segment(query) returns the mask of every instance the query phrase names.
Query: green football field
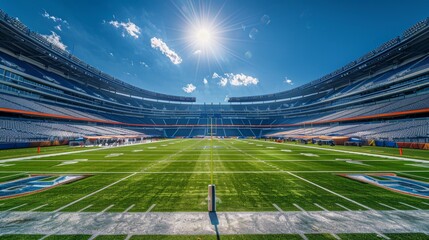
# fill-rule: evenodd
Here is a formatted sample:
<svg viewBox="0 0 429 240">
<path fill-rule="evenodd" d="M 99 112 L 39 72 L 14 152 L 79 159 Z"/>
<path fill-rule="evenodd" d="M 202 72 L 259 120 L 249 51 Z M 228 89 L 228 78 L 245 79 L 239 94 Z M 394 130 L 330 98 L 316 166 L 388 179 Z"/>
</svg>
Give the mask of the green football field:
<svg viewBox="0 0 429 240">
<path fill-rule="evenodd" d="M 356 147 L 304 145 L 292 143 L 278 143 L 260 140 L 222 139 L 210 141 L 209 139 L 177 139 L 112 148 L 82 148 L 58 147 L 42 148 L 41 154 L 37 154 L 35 149 L 25 149 L 0 151 L 0 182 L 5 182 L 40 174 L 47 174 L 55 176 L 68 175 L 85 175 L 84 179 L 32 194 L 12 198 L 0 199 L 0 211 L 81 212 L 207 212 L 207 187 L 212 177 L 217 189 L 217 212 L 332 211 L 395 210 L 429 210 L 429 199 L 420 198 L 391 191 L 340 176 L 340 174 L 361 173 L 393 173 L 406 178 L 429 182 L 429 163 L 395 159 L 390 157 L 400 157 L 397 149 L 370 147 Z M 226 239 L 302 239 L 301 235 L 231 235 L 222 237 Z M 212 236 L 133 236 L 130 239 L 214 239 Z M 429 161 L 429 151 L 404 149 L 404 157 Z M 428 235 L 421 233 L 389 234 L 383 236 L 393 239 L 428 239 Z M 356 234 L 351 233 L 335 236 L 344 239 L 380 239 L 376 234 Z M 0 235 L 3 239 L 39 239 L 45 236 L 31 235 Z M 86 235 L 76 236 L 49 236 L 44 239 L 87 239 L 91 237 Z M 331 235 L 315 234 L 306 234 L 307 239 L 334 239 Z M 100 235 L 95 239 L 125 239 L 127 236 L 104 236 Z M 56 156 L 42 156 L 46 154 L 66 153 Z M 361 155 L 355 153 L 367 153 L 370 155 Z"/>
</svg>

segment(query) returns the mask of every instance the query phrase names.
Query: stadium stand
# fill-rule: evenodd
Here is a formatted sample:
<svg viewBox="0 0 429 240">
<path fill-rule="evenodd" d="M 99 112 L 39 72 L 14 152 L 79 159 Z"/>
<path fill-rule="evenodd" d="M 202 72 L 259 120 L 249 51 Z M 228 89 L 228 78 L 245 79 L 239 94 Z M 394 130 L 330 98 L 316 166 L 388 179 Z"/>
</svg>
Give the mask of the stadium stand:
<svg viewBox="0 0 429 240">
<path fill-rule="evenodd" d="M 216 104 L 196 103 L 196 98 L 162 94 L 138 88 L 100 71 L 67 52 L 60 49 L 29 29 L 17 19 L 0 10 L 0 34 L 5 41 L 0 42 L 0 142 L 28 142 L 65 139 L 70 140 L 84 136 L 127 135 L 166 137 L 202 137 L 210 134 L 210 120 L 214 123 L 214 135 L 220 137 L 260 138 L 269 136 L 282 137 L 305 135 L 336 135 L 384 140 L 429 142 L 429 44 L 429 32 L 428 19 L 419 22 L 401 34 L 359 58 L 318 79 L 288 91 L 256 96 L 230 97 L 227 104 Z M 16 44 L 8 44 L 11 40 Z"/>
</svg>

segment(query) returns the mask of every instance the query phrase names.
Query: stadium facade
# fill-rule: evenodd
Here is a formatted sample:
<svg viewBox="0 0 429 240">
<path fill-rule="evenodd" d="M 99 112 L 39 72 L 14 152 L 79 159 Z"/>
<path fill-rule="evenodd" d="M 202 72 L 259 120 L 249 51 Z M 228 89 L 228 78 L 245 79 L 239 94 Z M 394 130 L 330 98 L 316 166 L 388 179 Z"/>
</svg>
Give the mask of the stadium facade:
<svg viewBox="0 0 429 240">
<path fill-rule="evenodd" d="M 308 136 L 342 136 L 398 142 L 429 142 L 429 18 L 417 23 L 403 33 L 352 62 L 321 78 L 287 91 L 259 96 L 230 97 L 227 104 L 199 104 L 194 97 L 176 96 L 153 92 L 130 85 L 103 72 L 50 43 L 43 37 L 27 28 L 22 22 L 0 10 L 0 141 L 2 148 L 24 146 L 32 142 L 65 141 L 82 137 L 108 135 L 150 137 L 202 137 L 210 134 L 210 120 L 214 125 L 213 134 L 219 137 L 253 137 L 296 138 Z"/>
</svg>

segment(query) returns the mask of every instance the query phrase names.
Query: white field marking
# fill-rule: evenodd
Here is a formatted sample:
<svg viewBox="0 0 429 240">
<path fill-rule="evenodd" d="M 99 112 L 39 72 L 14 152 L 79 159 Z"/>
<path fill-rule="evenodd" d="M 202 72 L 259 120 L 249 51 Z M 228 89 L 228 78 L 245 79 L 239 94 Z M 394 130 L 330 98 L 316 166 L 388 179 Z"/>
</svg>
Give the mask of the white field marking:
<svg viewBox="0 0 429 240">
<path fill-rule="evenodd" d="M 319 155 L 311 153 L 300 153 L 300 155 L 311 157 L 319 157 Z"/>
<path fill-rule="evenodd" d="M 284 211 L 277 205 L 273 203 L 272 205 L 280 212 L 283 213 Z"/>
<path fill-rule="evenodd" d="M 343 150 L 333 149 L 322 148 L 316 147 L 299 145 L 295 145 L 285 144 L 286 145 L 300 147 L 313 149 L 329 151 L 345 153 L 350 154 L 362 155 L 367 156 L 377 157 L 390 159 L 401 160 L 416 162 L 423 163 L 429 163 L 429 161 L 427 160 L 416 159 L 410 158 L 400 157 L 384 155 L 367 153 L 363 152 L 356 152 Z"/>
<path fill-rule="evenodd" d="M 380 237 L 387 240 L 390 240 L 390 238 L 382 233 L 375 231 L 375 234 Z"/>
<path fill-rule="evenodd" d="M 324 211 L 330 211 L 320 205 L 316 203 L 313 204 L 318 207 Z"/>
<path fill-rule="evenodd" d="M 112 153 L 105 156 L 106 157 L 116 157 L 121 156 L 124 154 L 122 153 Z"/>
<path fill-rule="evenodd" d="M 163 147 L 169 146 L 167 145 L 160 145 Z"/>
<path fill-rule="evenodd" d="M 398 202 L 401 204 L 409 207 L 417 210 L 423 210 L 419 208 L 409 204 L 401 202 Z"/>
<path fill-rule="evenodd" d="M 307 211 L 303 209 L 303 208 L 296 204 L 294 202 L 293 205 L 294 206 L 300 210 L 301 211 L 305 213 L 307 213 Z"/>
<path fill-rule="evenodd" d="M 335 159 L 335 160 L 342 161 L 351 161 L 352 159 L 336 158 Z"/>
<path fill-rule="evenodd" d="M 262 145 L 255 145 L 259 147 L 264 146 Z"/>
<path fill-rule="evenodd" d="M 60 171 L 48 171 L 50 172 L 42 171 L 29 171 L 28 174 L 48 174 L 46 173 L 53 174 L 132 174 L 130 173 L 139 174 L 207 174 L 211 171 L 149 171 L 143 172 L 145 171 L 136 172 L 132 171 L 120 172 L 114 172 L 92 171 L 76 172 L 70 171 L 66 172 Z M 260 170 L 256 171 L 215 171 L 212 173 L 221 174 L 246 174 L 263 173 L 267 174 L 272 173 L 272 174 L 285 173 L 286 171 L 282 170 Z M 328 171 L 322 170 L 324 171 L 287 171 L 292 173 L 380 173 L 380 171 L 366 171 L 362 170 L 356 171 L 338 171 L 334 170 L 332 171 Z M 422 171 L 410 170 L 410 172 L 416 172 L 429 173 L 429 171 Z M 381 172 L 396 172 L 399 170 L 384 170 Z M 4 171 L 0 171 L 0 173 L 9 173 Z"/>
<path fill-rule="evenodd" d="M 0 163 L 0 167 L 6 167 L 13 166 L 16 164 L 4 164 Z"/>
<path fill-rule="evenodd" d="M 82 212 L 87 209 L 93 206 L 93 204 L 91 204 L 77 211 L 78 212 Z"/>
<path fill-rule="evenodd" d="M 336 205 L 348 211 L 352 211 L 352 210 L 338 203 L 335 203 Z"/>
<path fill-rule="evenodd" d="M 276 162 L 338 162 L 338 160 L 327 160 L 305 159 L 274 159 L 276 160 L 268 159 L 253 160 L 251 159 L 224 159 L 220 160 L 212 160 L 218 162 L 255 162 L 259 161 Z M 111 162 L 109 163 L 118 162 L 142 162 L 142 159 L 125 159 L 127 160 L 122 159 L 118 160 L 114 159 L 109 160 L 105 159 L 93 159 L 84 162 L 98 163 L 96 162 Z M 150 162 L 164 161 L 171 162 L 211 162 L 208 159 L 204 160 L 193 160 L 191 159 L 187 160 L 183 159 L 179 160 L 171 160 L 167 159 L 149 159 L 143 161 Z M 32 160 L 32 162 L 62 162 L 70 160 L 57 159 L 53 160 Z M 393 162 L 395 161 L 389 160 L 361 160 L 367 162 Z M 429 172 L 428 170 L 423 170 L 423 172 Z M 418 172 L 416 171 L 409 170 L 413 172 Z M 10 172 L 8 171 L 2 171 L 5 172 Z M 401 161 L 400 159 L 396 161 Z"/>
<path fill-rule="evenodd" d="M 0 206 L 4 205 L 4 203 L 0 203 Z"/>
<path fill-rule="evenodd" d="M 76 164 L 80 161 L 65 161 L 61 163 L 54 166 L 62 166 L 67 165 Z"/>
<path fill-rule="evenodd" d="M 329 234 L 337 240 L 341 240 L 341 238 L 337 235 L 335 233 L 331 233 Z"/>
<path fill-rule="evenodd" d="M 344 161 L 347 163 L 361 165 L 369 166 L 371 165 L 363 163 L 360 161 L 348 160 L 350 161 Z"/>
<path fill-rule="evenodd" d="M 429 168 L 429 164 L 425 164 L 427 163 L 423 164 L 404 164 L 410 166 L 415 166 L 425 168 Z"/>
<path fill-rule="evenodd" d="M 114 206 L 114 204 L 111 205 L 102 210 L 100 213 L 104 213 Z"/>
<path fill-rule="evenodd" d="M 134 150 L 131 152 L 140 152 L 144 150 L 141 149 L 136 149 L 138 150 Z"/>
<path fill-rule="evenodd" d="M 148 149 L 156 149 L 158 147 L 148 147 Z"/>
<path fill-rule="evenodd" d="M 274 149 L 276 147 L 265 147 L 268 149 Z"/>
<path fill-rule="evenodd" d="M 422 204 L 429 205 L 429 203 L 423 202 L 421 202 Z"/>
<path fill-rule="evenodd" d="M 304 235 L 306 234 L 301 233 L 299 234 L 302 239 L 304 240 L 308 240 L 308 238 Z"/>
<path fill-rule="evenodd" d="M 98 234 L 95 234 L 91 235 L 91 237 L 87 240 L 94 240 L 97 236 L 98 238 Z"/>
<path fill-rule="evenodd" d="M 383 203 L 378 202 L 378 204 L 393 210 L 400 210 L 396 208 Z"/>
<path fill-rule="evenodd" d="M 283 149 L 280 151 L 285 152 L 293 152 L 291 150 L 287 149 Z"/>
<path fill-rule="evenodd" d="M 74 201 L 62 207 L 61 207 L 54 211 L 54 212 L 58 212 L 70 206 L 75 204 L 75 203 L 79 202 L 104 190 L 124 180 L 128 179 L 128 178 L 133 176 L 137 174 L 136 172 L 125 177 L 120 179 L 115 182 L 108 185 L 100 189 L 89 194 Z"/>
<path fill-rule="evenodd" d="M 137 145 L 154 143 L 156 142 L 145 142 L 143 143 L 138 143 L 130 145 L 114 146 L 115 147 L 103 148 L 90 149 L 86 150 L 74 151 L 58 153 L 49 154 L 32 156 L 15 158 L 10 159 L 0 160 L 0 163 L 28 160 L 37 158 L 41 158 L 59 156 L 72 154 L 89 152 L 98 151 L 115 148 L 128 147 Z M 172 141 L 170 140 L 159 140 L 162 141 Z"/>
<path fill-rule="evenodd" d="M 21 172 L 23 173 L 19 173 L 5 176 L 0 177 L 0 179 L 11 177 L 21 175 L 26 174 L 26 172 Z"/>
<path fill-rule="evenodd" d="M 135 205 L 136 204 L 132 204 L 132 205 L 128 207 L 128 208 L 123 211 L 123 213 L 126 213 L 132 209 Z"/>
<path fill-rule="evenodd" d="M 152 204 L 147 210 L 145 213 L 148 213 L 153 210 L 153 209 L 156 205 L 157 204 Z"/>
<path fill-rule="evenodd" d="M 424 179 L 428 179 L 429 181 L 429 178 L 427 177 L 417 175 L 408 173 L 403 173 L 407 171 L 402 171 L 400 172 L 395 172 L 397 173 L 410 176 L 419 178 Z M 414 172 L 418 172 L 416 171 L 411 171 Z"/>
<path fill-rule="evenodd" d="M 6 212 L 14 210 L 24 206 L 28 204 L 26 203 L 19 205 L 6 210 L 4 211 Z"/>
<path fill-rule="evenodd" d="M 132 234 L 128 234 L 124 240 L 129 240 L 133 235 Z"/>
<path fill-rule="evenodd" d="M 304 181 L 313 185 L 319 188 L 328 192 L 344 199 L 355 204 L 368 210 L 373 210 L 367 206 L 364 205 L 351 199 L 344 196 L 326 188 L 308 180 L 304 178 L 290 172 L 286 171 L 285 171 L 286 173 Z"/>
<path fill-rule="evenodd" d="M 48 234 L 43 236 L 38 240 L 43 240 L 51 236 L 51 234 Z"/>
<path fill-rule="evenodd" d="M 265 164 L 280 171 L 282 171 L 277 167 L 275 167 L 271 166 L 264 161 L 256 157 L 255 156 L 248 153 L 236 147 L 231 146 L 232 148 L 241 153 L 248 156 Z M 224 144 L 226 143 L 221 142 Z"/>
<path fill-rule="evenodd" d="M 42 205 L 37 207 L 30 210 L 28 211 L 30 212 L 35 211 L 48 205 L 49 204 L 44 204 Z"/>
</svg>

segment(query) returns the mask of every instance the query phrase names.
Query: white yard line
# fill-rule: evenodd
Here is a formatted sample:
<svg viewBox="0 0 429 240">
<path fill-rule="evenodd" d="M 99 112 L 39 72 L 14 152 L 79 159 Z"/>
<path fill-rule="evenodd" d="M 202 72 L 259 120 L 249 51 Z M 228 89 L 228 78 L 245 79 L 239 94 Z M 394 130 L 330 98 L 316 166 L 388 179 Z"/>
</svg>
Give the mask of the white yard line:
<svg viewBox="0 0 429 240">
<path fill-rule="evenodd" d="M 280 212 L 283 213 L 284 211 L 277 205 L 273 203 L 272 205 Z"/>
<path fill-rule="evenodd" d="M 429 180 L 429 178 L 427 177 L 416 175 L 408 173 L 406 173 L 402 171 L 400 172 L 396 172 L 396 173 L 405 175 L 413 177 L 422 178 L 420 179 L 425 179 Z"/>
<path fill-rule="evenodd" d="M 28 211 L 30 212 L 35 211 L 48 205 L 49 204 L 44 204 L 42 205 L 37 207 L 30 210 Z"/>
<path fill-rule="evenodd" d="M 293 202 L 293 206 L 294 206 L 301 211 L 305 213 L 307 213 L 307 211 L 303 209 L 303 208 L 298 205 L 294 203 Z"/>
<path fill-rule="evenodd" d="M 24 206 L 28 204 L 26 203 L 19 205 L 6 210 L 4 211 L 6 212 L 14 210 Z"/>
<path fill-rule="evenodd" d="M 352 210 L 338 203 L 335 203 L 336 205 L 348 211 L 352 211 Z"/>
<path fill-rule="evenodd" d="M 301 233 L 299 234 L 302 239 L 304 240 L 308 240 L 308 238 L 304 235 L 306 234 Z"/>
<path fill-rule="evenodd" d="M 398 202 L 401 204 L 409 207 L 417 210 L 423 210 L 419 208 L 409 204 L 401 202 Z"/>
<path fill-rule="evenodd" d="M 157 204 L 152 204 L 147 210 L 145 213 L 147 213 L 151 212 L 156 205 Z"/>
<path fill-rule="evenodd" d="M 335 192 L 317 184 L 304 178 L 290 172 L 286 171 L 284 172 L 287 173 L 290 175 L 294 176 L 294 177 L 302 180 L 319 188 L 337 196 L 355 204 L 368 210 L 373 210 L 367 206 L 364 205 L 349 198 Z"/>
<path fill-rule="evenodd" d="M 158 143 L 162 141 L 171 141 L 172 140 L 161 140 L 161 141 L 155 142 L 150 142 L 140 143 L 129 145 L 116 146 L 107 148 L 102 148 L 90 149 L 77 151 L 63 152 L 50 154 L 31 156 L 23 157 L 8 159 L 0 160 L 0 163 L 16 161 L 30 160 L 33 159 L 49 157 L 66 155 L 79 153 L 83 153 L 96 151 L 107 150 L 115 148 L 127 147 L 139 145 L 154 143 Z"/>
<path fill-rule="evenodd" d="M 93 206 L 93 204 L 91 204 L 77 211 L 78 212 L 82 212 L 87 209 Z"/>
<path fill-rule="evenodd" d="M 124 240 L 129 240 L 133 235 L 132 234 L 128 234 Z"/>
<path fill-rule="evenodd" d="M 27 173 L 26 172 L 22 172 L 20 173 L 14 174 L 0 177 L 0 179 L 6 178 L 16 176 L 22 175 Z"/>
<path fill-rule="evenodd" d="M 335 149 L 329 149 L 317 147 L 310 146 L 298 145 L 284 144 L 288 146 L 293 146 L 305 148 L 321 150 L 328 151 L 345 153 L 349 154 L 353 154 L 360 155 L 376 157 L 392 159 L 398 160 L 402 160 L 414 162 L 425 163 L 429 163 L 429 161 L 428 160 L 414 159 L 410 158 L 400 157 L 385 155 L 376 154 L 361 152 L 356 152 L 343 150 Z"/>
<path fill-rule="evenodd" d="M 329 234 L 337 240 L 341 240 L 341 238 L 337 235 L 335 233 L 331 233 Z"/>
<path fill-rule="evenodd" d="M 102 210 L 100 213 L 105 213 L 106 212 L 113 207 L 114 207 L 114 204 L 111 205 Z"/>
<path fill-rule="evenodd" d="M 429 206 L 429 203 L 425 202 L 421 202 L 421 203 Z"/>
<path fill-rule="evenodd" d="M 396 208 L 386 204 L 382 203 L 380 203 L 378 202 L 379 205 L 386 207 L 392 210 L 400 210 Z"/>
<path fill-rule="evenodd" d="M 98 234 L 95 234 L 91 235 L 91 237 L 87 240 L 94 240 L 97 236 L 98 238 Z"/>
<path fill-rule="evenodd" d="M 206 174 L 211 172 L 209 171 L 155 171 L 137 172 L 133 171 L 119 172 L 108 172 L 94 171 L 86 172 L 88 171 L 83 172 L 67 171 L 68 172 L 60 171 L 28 171 L 28 174 L 129 174 L 133 173 L 138 174 Z M 392 172 L 396 172 L 399 170 L 367 171 L 363 170 L 349 171 L 335 170 L 309 171 L 306 170 L 302 171 L 287 171 L 291 173 L 369 173 Z M 242 174 L 249 173 L 247 174 L 260 173 L 272 173 L 274 174 L 287 172 L 283 170 L 259 170 L 257 171 L 214 171 L 214 173 L 219 174 Z M 429 173 L 429 170 L 415 171 L 417 170 L 411 170 L 408 172 L 416 172 Z M 0 171 L 1 174 L 5 171 Z M 406 172 L 405 170 L 401 172 Z"/>
<path fill-rule="evenodd" d="M 330 211 L 320 205 L 316 203 L 313 204 L 318 207 L 324 211 Z"/>
<path fill-rule="evenodd" d="M 132 209 L 135 205 L 136 204 L 132 204 L 132 205 L 127 208 L 127 209 L 122 212 L 125 213 L 126 213 Z"/>
<path fill-rule="evenodd" d="M 51 236 L 51 234 L 48 234 L 43 236 L 38 240 L 43 240 Z"/>
<path fill-rule="evenodd" d="M 96 194 L 112 186 L 117 184 L 118 183 L 127 179 L 137 174 L 138 173 L 134 173 L 120 179 L 119 180 L 104 187 L 87 195 L 76 200 L 62 207 L 61 207 L 54 211 L 54 212 L 58 212 L 72 205 Z"/>
</svg>

